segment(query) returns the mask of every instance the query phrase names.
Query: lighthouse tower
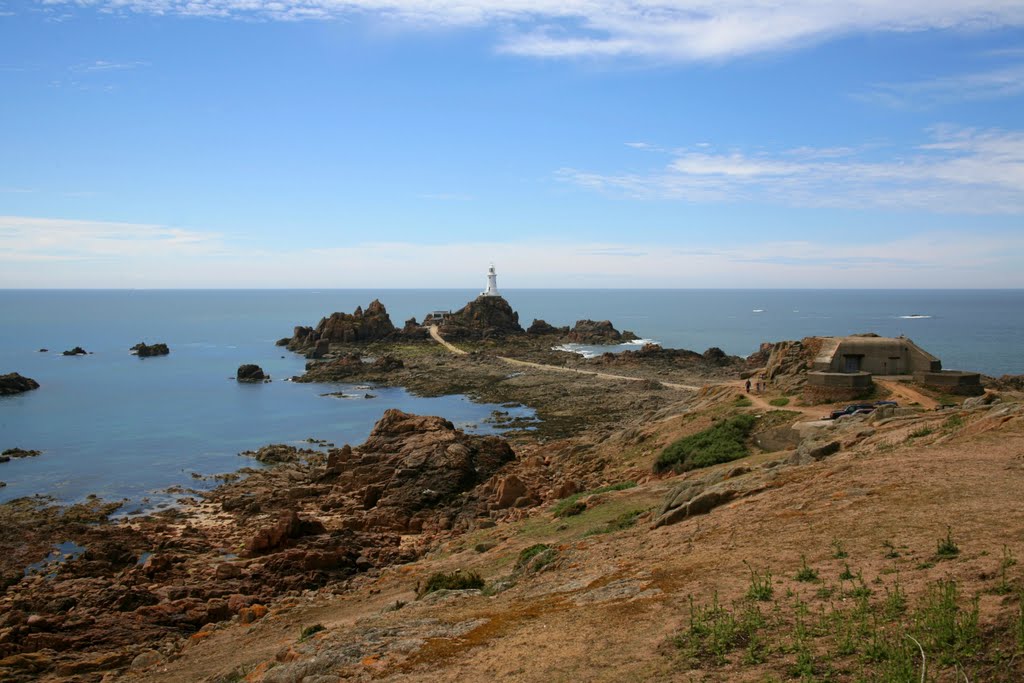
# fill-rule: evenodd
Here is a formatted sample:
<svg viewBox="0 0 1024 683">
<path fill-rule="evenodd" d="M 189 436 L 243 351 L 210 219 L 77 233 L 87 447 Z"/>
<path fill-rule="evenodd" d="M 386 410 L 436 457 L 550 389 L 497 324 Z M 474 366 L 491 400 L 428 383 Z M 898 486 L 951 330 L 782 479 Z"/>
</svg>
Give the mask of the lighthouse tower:
<svg viewBox="0 0 1024 683">
<path fill-rule="evenodd" d="M 496 272 L 493 264 L 491 264 L 487 273 L 487 289 L 481 293 L 481 296 L 497 297 L 500 296 L 496 283 Z"/>
</svg>

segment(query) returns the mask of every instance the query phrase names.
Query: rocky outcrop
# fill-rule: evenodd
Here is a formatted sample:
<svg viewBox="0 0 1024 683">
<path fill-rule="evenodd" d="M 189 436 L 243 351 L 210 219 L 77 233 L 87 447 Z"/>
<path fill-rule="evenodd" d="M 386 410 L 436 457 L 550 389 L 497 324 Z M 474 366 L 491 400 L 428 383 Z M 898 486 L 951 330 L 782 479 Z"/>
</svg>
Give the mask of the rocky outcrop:
<svg viewBox="0 0 1024 683">
<path fill-rule="evenodd" d="M 275 465 L 285 463 L 293 463 L 300 462 L 316 452 L 309 449 L 300 449 L 293 446 L 282 444 L 271 444 L 254 451 L 243 451 L 240 455 L 252 458 L 265 464 Z"/>
<path fill-rule="evenodd" d="M 269 376 L 265 374 L 263 370 L 260 366 L 253 364 L 243 364 L 238 369 L 236 375 L 237 382 L 245 382 L 250 383 L 263 382 L 269 380 Z"/>
<path fill-rule="evenodd" d="M 157 343 L 150 345 L 141 342 L 130 348 L 131 352 L 141 358 L 145 357 L 162 356 L 170 354 L 169 346 L 165 343 Z"/>
<path fill-rule="evenodd" d="M 499 437 L 468 436 L 443 418 L 418 416 L 391 409 L 378 421 L 366 442 L 357 448 L 337 449 L 331 451 L 324 477 L 335 484 L 335 493 L 323 504 L 332 509 L 346 508 L 349 512 L 345 525 L 353 529 L 416 533 L 427 527 L 451 525 L 451 517 L 461 514 L 464 501 L 462 495 L 488 480 L 500 468 L 515 457 L 509 445 Z"/>
<path fill-rule="evenodd" d="M 569 343 L 594 344 L 602 344 L 631 341 L 638 339 L 636 335 L 630 331 L 618 332 L 609 320 L 595 321 L 587 319 L 577 321 L 565 338 Z"/>
<path fill-rule="evenodd" d="M 762 344 L 760 350 L 746 359 L 747 366 L 751 372 L 757 369 L 763 368 L 759 376 L 773 383 L 776 387 L 788 392 L 802 388 L 806 382 L 808 371 L 812 368 L 814 358 L 821 348 L 822 339 L 817 337 L 809 337 L 799 341 L 766 342 Z"/>
<path fill-rule="evenodd" d="M 77 346 L 72 349 L 64 351 L 61 355 L 68 356 L 86 355 L 89 353 L 81 347 Z"/>
<path fill-rule="evenodd" d="M 353 313 L 336 312 L 320 320 L 316 327 L 296 327 L 291 338 L 286 344 L 291 351 L 319 354 L 315 357 L 322 357 L 328 350 L 331 343 L 345 344 L 371 342 L 395 337 L 397 331 L 381 301 L 374 299 L 365 310 L 358 306 Z"/>
<path fill-rule="evenodd" d="M 379 381 L 383 379 L 390 373 L 404 368 L 404 363 L 401 359 L 385 354 L 375 359 L 365 358 L 357 353 L 351 353 L 333 359 L 322 361 L 309 361 L 306 366 L 306 373 L 302 376 L 294 379 L 301 382 L 338 382 L 351 380 L 372 381 Z"/>
<path fill-rule="evenodd" d="M 519 316 L 505 299 L 499 296 L 486 296 L 482 295 L 445 319 L 439 327 L 442 335 L 449 340 L 470 340 L 497 339 L 524 332 L 519 323 Z"/>
<path fill-rule="evenodd" d="M 1024 392 L 1024 375 L 1009 375 L 1007 374 L 995 379 L 988 379 L 986 385 L 998 390 Z"/>
<path fill-rule="evenodd" d="M 705 514 L 716 508 L 737 498 L 745 497 L 764 490 L 777 474 L 774 470 L 752 470 L 747 467 L 740 466 L 730 469 L 721 468 L 702 477 L 685 481 L 670 490 L 655 518 L 652 528 L 656 528 L 677 523 L 689 517 Z"/>
<path fill-rule="evenodd" d="M 530 326 L 526 329 L 527 334 L 536 336 L 545 335 L 567 335 L 569 332 L 569 326 L 557 327 L 553 326 L 541 319 L 535 319 Z"/>
<path fill-rule="evenodd" d="M 618 353 L 605 353 L 588 361 L 588 364 L 616 367 L 656 367 L 668 370 L 691 370 L 707 374 L 725 375 L 743 366 L 745 360 L 736 356 L 728 356 L 718 348 L 712 348 L 702 353 L 684 349 L 666 349 L 656 344 L 650 343 L 635 351 L 629 350 Z"/>
<path fill-rule="evenodd" d="M 0 396 L 19 394 L 25 392 L 39 388 L 39 383 L 30 378 L 22 376 L 16 372 L 0 375 Z"/>
</svg>

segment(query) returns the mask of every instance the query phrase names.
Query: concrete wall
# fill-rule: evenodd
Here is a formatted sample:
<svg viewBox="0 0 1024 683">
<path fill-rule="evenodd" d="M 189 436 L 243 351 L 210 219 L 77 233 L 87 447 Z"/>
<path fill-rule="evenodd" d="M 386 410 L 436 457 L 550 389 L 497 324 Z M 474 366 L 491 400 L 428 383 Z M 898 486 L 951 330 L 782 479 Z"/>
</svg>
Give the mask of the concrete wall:
<svg viewBox="0 0 1024 683">
<path fill-rule="evenodd" d="M 923 372 L 915 373 L 915 381 L 925 387 L 937 391 L 954 395 L 969 396 L 980 395 L 985 392 L 980 381 L 980 374 L 960 371 L 942 371 L 940 372 Z"/>
<path fill-rule="evenodd" d="M 823 348 L 823 353 L 815 359 L 813 370 L 822 372 L 847 373 L 853 369 L 877 375 L 907 375 L 919 372 L 936 372 L 941 370 L 941 361 L 906 338 L 861 337 L 833 338 L 832 343 Z"/>
<path fill-rule="evenodd" d="M 814 371 L 807 373 L 807 381 L 803 390 L 804 401 L 809 404 L 828 403 L 843 401 L 853 401 L 870 395 L 874 386 L 871 374 L 866 372 L 852 373 L 840 373 Z"/>
</svg>

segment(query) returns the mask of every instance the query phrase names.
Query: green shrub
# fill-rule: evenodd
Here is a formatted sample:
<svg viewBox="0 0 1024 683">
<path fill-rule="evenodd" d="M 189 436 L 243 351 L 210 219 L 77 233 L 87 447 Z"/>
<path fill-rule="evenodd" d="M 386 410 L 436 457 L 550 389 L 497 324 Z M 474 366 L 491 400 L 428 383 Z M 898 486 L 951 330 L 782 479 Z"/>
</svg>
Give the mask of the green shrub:
<svg viewBox="0 0 1024 683">
<path fill-rule="evenodd" d="M 679 472 L 706 467 L 738 459 L 749 455 L 745 442 L 756 421 L 755 416 L 743 414 L 722 421 L 705 430 L 678 440 L 666 447 L 658 457 L 654 466 L 655 472 L 663 472 L 669 469 Z"/>
<path fill-rule="evenodd" d="M 769 404 L 773 406 L 780 407 L 788 405 L 790 403 L 790 399 L 787 397 L 780 397 L 769 400 Z"/>
<path fill-rule="evenodd" d="M 477 572 L 464 572 L 457 570 L 450 573 L 437 572 L 431 575 L 418 593 L 418 598 L 439 590 L 451 590 L 482 589 L 485 584 L 484 580 Z"/>
<path fill-rule="evenodd" d="M 818 572 L 807 565 L 805 556 L 801 556 L 802 564 L 795 577 L 796 580 L 802 582 L 808 582 L 813 583 L 819 581 Z"/>
<path fill-rule="evenodd" d="M 735 398 L 733 403 L 734 407 L 749 407 L 753 405 L 751 399 L 743 395 L 739 395 Z"/>
</svg>

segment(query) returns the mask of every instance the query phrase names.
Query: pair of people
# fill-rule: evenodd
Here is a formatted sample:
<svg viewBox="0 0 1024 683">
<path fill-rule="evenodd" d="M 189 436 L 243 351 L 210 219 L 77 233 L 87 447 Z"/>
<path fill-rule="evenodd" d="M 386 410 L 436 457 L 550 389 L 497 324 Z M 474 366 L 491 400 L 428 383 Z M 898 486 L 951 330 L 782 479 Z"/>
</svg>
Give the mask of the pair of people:
<svg viewBox="0 0 1024 683">
<path fill-rule="evenodd" d="M 756 383 L 756 392 L 761 393 L 766 387 L 766 383 L 759 380 Z M 745 384 L 746 392 L 750 393 L 752 385 L 750 379 L 747 379 Z"/>
</svg>

